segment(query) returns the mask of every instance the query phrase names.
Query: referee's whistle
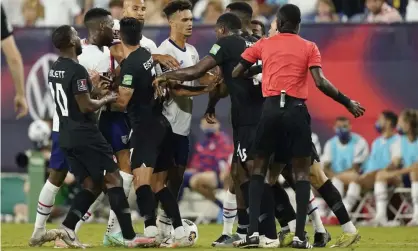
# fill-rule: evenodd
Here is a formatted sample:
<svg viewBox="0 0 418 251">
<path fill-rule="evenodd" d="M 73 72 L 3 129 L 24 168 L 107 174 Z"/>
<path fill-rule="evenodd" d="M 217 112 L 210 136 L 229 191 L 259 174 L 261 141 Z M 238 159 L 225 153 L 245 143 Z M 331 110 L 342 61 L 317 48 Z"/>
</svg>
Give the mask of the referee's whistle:
<svg viewBox="0 0 418 251">
<path fill-rule="evenodd" d="M 280 103 L 280 108 L 284 108 L 285 104 L 285 98 L 286 92 L 285 90 L 281 90 Z"/>
</svg>

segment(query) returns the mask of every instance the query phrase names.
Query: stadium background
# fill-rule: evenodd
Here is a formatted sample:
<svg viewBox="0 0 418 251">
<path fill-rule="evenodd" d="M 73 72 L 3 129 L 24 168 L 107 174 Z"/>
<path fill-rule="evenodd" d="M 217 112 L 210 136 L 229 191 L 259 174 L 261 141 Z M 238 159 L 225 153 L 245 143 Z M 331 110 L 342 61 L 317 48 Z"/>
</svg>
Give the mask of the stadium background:
<svg viewBox="0 0 418 251">
<path fill-rule="evenodd" d="M 316 42 L 322 54 L 324 70 L 328 78 L 340 89 L 349 96 L 361 102 L 367 109 L 366 115 L 360 119 L 352 120 L 354 132 L 358 132 L 366 138 L 370 144 L 377 135 L 373 127 L 377 116 L 383 109 L 390 109 L 398 112 L 407 107 L 418 109 L 417 89 L 418 79 L 418 23 L 406 23 L 393 25 L 351 24 L 304 24 L 300 34 L 305 38 Z M 14 30 L 14 35 L 24 61 L 27 98 L 31 114 L 22 120 L 16 120 L 13 105 L 14 90 L 9 72 L 6 64 L 2 64 L 1 69 L 2 90 L 1 95 L 1 163 L 2 171 L 15 172 L 22 171 L 15 165 L 15 154 L 31 147 L 27 134 L 28 126 L 33 119 L 53 116 L 53 103 L 47 85 L 46 78 L 49 67 L 56 57 L 50 38 L 53 28 L 22 28 Z M 311 80 L 310 97 L 308 104 L 312 117 L 313 131 L 318 134 L 322 144 L 334 134 L 332 127 L 335 117 L 341 115 L 349 116 L 345 109 L 316 90 Z M 196 26 L 188 42 L 196 47 L 201 57 L 205 56 L 216 41 L 213 26 Z M 199 126 L 199 121 L 205 110 L 207 102 L 207 96 L 195 97 L 192 134 L 194 138 L 201 137 Z M 222 124 L 224 131 L 231 132 L 229 120 L 229 98 L 223 100 L 218 104 L 216 112 Z M 146 27 L 143 34 L 159 44 L 168 37 L 168 27 Z M 86 29 L 78 29 L 81 37 L 86 37 Z M 2 53 L 2 61 L 5 61 Z"/>
</svg>

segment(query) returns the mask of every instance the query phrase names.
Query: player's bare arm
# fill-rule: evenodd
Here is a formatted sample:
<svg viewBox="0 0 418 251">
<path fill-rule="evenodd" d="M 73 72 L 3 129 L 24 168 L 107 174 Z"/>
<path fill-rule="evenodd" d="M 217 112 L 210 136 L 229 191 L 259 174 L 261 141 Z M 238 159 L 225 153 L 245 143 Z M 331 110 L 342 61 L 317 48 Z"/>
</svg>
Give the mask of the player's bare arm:
<svg viewBox="0 0 418 251">
<path fill-rule="evenodd" d="M 315 83 L 317 88 L 326 95 L 330 97 L 339 103 L 345 106 L 356 118 L 361 116 L 365 113 L 365 108 L 361 106 L 359 102 L 351 100 L 339 91 L 324 75 L 321 67 L 310 67 L 310 71 Z"/>
<path fill-rule="evenodd" d="M 119 93 L 119 97 L 117 98 L 116 102 L 112 104 L 112 107 L 114 107 L 122 111 L 126 110 L 128 104 L 133 94 L 134 90 L 134 89 L 122 86 L 119 86 L 118 93 Z"/>
<path fill-rule="evenodd" d="M 228 96 L 228 92 L 226 91 L 222 92 L 222 90 L 227 90 L 225 83 L 221 83 L 223 84 L 217 86 L 217 88 L 216 88 L 210 92 L 209 93 L 209 99 L 206 111 L 205 112 L 204 116 L 207 122 L 211 124 L 216 123 L 215 108 L 220 99 Z"/>
<path fill-rule="evenodd" d="M 178 81 L 168 81 L 170 82 L 169 87 L 171 93 L 176 96 L 187 96 L 191 97 L 192 96 L 196 96 L 204 94 L 210 92 L 215 89 L 218 84 L 217 82 L 214 82 L 207 85 L 193 86 L 189 86 L 180 84 Z"/>
<path fill-rule="evenodd" d="M 75 95 L 75 97 L 76 101 L 82 113 L 88 113 L 97 111 L 97 110 L 108 103 L 114 102 L 117 98 L 117 94 L 113 93 L 111 93 L 107 95 L 99 100 L 92 99 L 90 93 L 82 93 Z"/>
<path fill-rule="evenodd" d="M 234 69 L 232 73 L 232 77 L 234 78 L 243 77 L 252 77 L 258 74 L 262 73 L 262 67 L 261 65 L 251 66 L 251 64 L 249 68 L 247 63 L 240 62 Z"/>
<path fill-rule="evenodd" d="M 153 54 L 152 54 L 154 65 L 159 64 L 163 65 L 164 66 L 169 69 L 178 69 L 180 66 L 179 62 L 173 57 L 171 55 Z"/>
</svg>

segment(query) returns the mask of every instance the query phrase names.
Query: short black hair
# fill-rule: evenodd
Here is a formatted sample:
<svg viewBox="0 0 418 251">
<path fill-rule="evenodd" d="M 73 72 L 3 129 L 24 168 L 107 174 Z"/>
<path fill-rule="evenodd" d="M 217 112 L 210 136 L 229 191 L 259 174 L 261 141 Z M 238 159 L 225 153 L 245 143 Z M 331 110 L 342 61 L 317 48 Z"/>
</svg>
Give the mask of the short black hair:
<svg viewBox="0 0 418 251">
<path fill-rule="evenodd" d="M 55 48 L 60 49 L 58 50 L 64 49 L 70 47 L 70 44 L 72 36 L 72 27 L 68 25 L 62 25 L 54 30 L 52 34 L 52 42 Z"/>
<path fill-rule="evenodd" d="M 134 46 L 139 45 L 141 38 L 142 40 L 142 35 L 143 23 L 136 19 L 137 18 L 129 17 L 125 17 L 120 20 L 120 37 L 123 43 L 129 45 Z"/>
<path fill-rule="evenodd" d="M 258 20 L 252 20 L 251 23 L 252 24 L 261 26 L 262 35 L 266 35 L 266 31 L 264 23 Z"/>
<path fill-rule="evenodd" d="M 280 28 L 286 30 L 293 30 L 297 28 L 301 21 L 301 13 L 299 7 L 295 5 L 291 4 L 284 4 L 279 10 L 277 14 L 277 20 L 280 21 Z"/>
<path fill-rule="evenodd" d="M 398 118 L 397 114 L 392 111 L 388 110 L 384 110 L 382 113 L 382 114 L 386 120 L 390 121 L 390 123 L 393 129 L 394 128 L 395 128 L 397 124 Z"/>
<path fill-rule="evenodd" d="M 87 28 L 92 21 L 93 21 L 107 17 L 112 14 L 107 10 L 102 8 L 93 8 L 88 11 L 87 12 L 84 17 L 84 24 Z"/>
<path fill-rule="evenodd" d="M 338 116 L 336 119 L 336 121 L 341 121 L 346 122 L 344 121 L 349 121 L 349 119 L 347 117 L 343 116 Z"/>
<path fill-rule="evenodd" d="M 175 13 L 179 11 L 188 10 L 192 10 L 192 4 L 190 1 L 186 0 L 175 0 L 170 2 L 164 7 L 163 11 L 167 18 L 168 18 Z"/>
<path fill-rule="evenodd" d="M 244 21 L 250 22 L 252 18 L 253 13 L 253 9 L 252 8 L 248 3 L 244 2 L 236 2 L 229 4 L 226 8 L 235 13 L 239 16 L 238 17 Z"/>
<path fill-rule="evenodd" d="M 233 30 L 239 30 L 242 28 L 242 24 L 241 21 L 238 16 L 232 13 L 223 13 L 218 19 L 216 25 L 218 26 L 222 26 L 232 31 Z"/>
</svg>

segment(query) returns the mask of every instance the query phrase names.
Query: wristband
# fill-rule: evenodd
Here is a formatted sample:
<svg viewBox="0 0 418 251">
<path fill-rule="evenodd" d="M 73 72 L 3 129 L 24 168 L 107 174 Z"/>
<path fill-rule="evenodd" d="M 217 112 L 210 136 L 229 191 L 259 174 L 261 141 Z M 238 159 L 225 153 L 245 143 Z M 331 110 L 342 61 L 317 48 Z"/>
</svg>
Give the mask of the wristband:
<svg viewBox="0 0 418 251">
<path fill-rule="evenodd" d="M 337 96 L 335 100 L 340 103 L 342 104 L 346 107 L 348 107 L 350 105 L 351 101 L 350 99 L 339 91 Z"/>
<path fill-rule="evenodd" d="M 210 113 L 211 114 L 215 113 L 215 108 L 213 107 L 208 107 L 205 113 Z"/>
</svg>

